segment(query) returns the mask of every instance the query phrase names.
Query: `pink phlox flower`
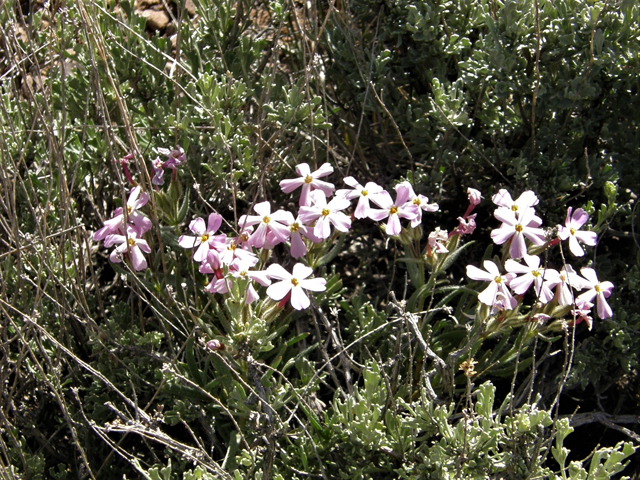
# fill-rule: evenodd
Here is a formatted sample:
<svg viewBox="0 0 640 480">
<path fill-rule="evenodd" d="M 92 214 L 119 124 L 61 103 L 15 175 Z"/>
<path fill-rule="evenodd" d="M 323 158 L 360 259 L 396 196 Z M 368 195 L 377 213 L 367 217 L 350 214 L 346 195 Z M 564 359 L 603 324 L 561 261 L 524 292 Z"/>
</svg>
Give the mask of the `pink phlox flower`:
<svg viewBox="0 0 640 480">
<path fill-rule="evenodd" d="M 263 248 L 267 240 L 267 234 L 270 230 L 280 242 L 287 242 L 290 233 L 286 223 L 287 220 L 291 214 L 281 209 L 272 213 L 270 203 L 266 201 L 254 205 L 254 211 L 259 215 L 244 215 L 239 218 L 239 225 L 243 229 L 249 226 L 258 225 L 256 229 L 250 236 L 247 242 L 248 245 L 258 248 Z"/>
<path fill-rule="evenodd" d="M 395 186 L 396 194 L 396 201 L 392 201 L 391 196 L 385 191 L 381 192 L 373 201 L 382 209 L 370 209 L 369 218 L 375 221 L 380 221 L 388 217 L 386 228 L 387 235 L 396 235 L 400 234 L 401 230 L 400 218 L 405 218 L 409 220 L 414 220 L 421 212 L 419 207 L 410 201 L 410 197 L 412 189 L 410 184 L 405 181 Z"/>
<path fill-rule="evenodd" d="M 477 190 L 470 187 L 467 189 L 467 193 L 470 204 L 474 206 L 478 205 L 481 201 L 481 191 Z"/>
<path fill-rule="evenodd" d="M 548 288 L 552 289 L 552 288 L 556 287 L 555 298 L 560 306 L 568 306 L 574 304 L 574 296 L 571 290 L 572 287 L 577 290 L 581 289 L 584 281 L 575 271 L 571 265 L 565 265 L 560 272 L 549 268 L 546 272 L 544 281 Z"/>
<path fill-rule="evenodd" d="M 576 297 L 576 304 L 579 305 L 586 302 L 592 302 L 595 297 L 596 300 L 596 307 L 599 318 L 604 319 L 612 317 L 613 315 L 611 308 L 606 300 L 611 294 L 614 285 L 610 281 L 600 282 L 594 269 L 585 267 L 580 270 L 585 280 L 584 284 L 582 287 L 589 290 Z"/>
<path fill-rule="evenodd" d="M 525 239 L 526 238 L 536 245 L 544 245 L 546 241 L 544 231 L 538 228 L 534 219 L 535 213 L 531 207 L 527 207 L 518 218 L 515 211 L 507 209 L 498 209 L 494 212 L 494 216 L 503 223 L 500 228 L 492 231 L 491 236 L 496 244 L 501 245 L 511 239 L 511 243 L 509 251 L 511 257 L 516 259 L 520 258 L 527 253 L 527 249 Z"/>
<path fill-rule="evenodd" d="M 265 287 L 271 285 L 271 280 L 268 273 L 265 271 L 249 270 L 254 266 L 237 258 L 232 264 L 229 269 L 231 276 L 238 279 L 244 279 L 248 281 L 246 293 L 246 303 L 249 304 L 259 299 L 259 296 L 253 285 L 254 281 Z"/>
<path fill-rule="evenodd" d="M 446 230 L 441 229 L 440 227 L 435 227 L 437 228 L 428 235 L 428 255 L 430 252 L 437 253 L 448 253 L 449 251 L 442 242 L 446 242 L 448 238 L 448 234 Z"/>
<path fill-rule="evenodd" d="M 173 149 L 159 148 L 156 149 L 158 153 L 167 157 L 167 158 L 164 162 L 164 168 L 168 168 L 174 170 L 179 166 L 183 164 L 186 160 L 186 155 L 184 151 L 181 146 L 177 146 Z"/>
<path fill-rule="evenodd" d="M 589 219 L 587 212 L 580 208 L 576 209 L 572 215 L 572 207 L 568 207 L 565 226 L 558 225 L 558 237 L 563 241 L 569 238 L 569 248 L 573 255 L 579 257 L 584 255 L 584 251 L 579 242 L 581 242 L 589 246 L 595 246 L 597 241 L 597 233 L 590 231 L 578 231 Z"/>
<path fill-rule="evenodd" d="M 128 222 L 135 227 L 140 236 L 150 230 L 152 226 L 151 220 L 141 213 L 138 210 L 147 204 L 149 197 L 147 193 L 141 193 L 141 187 L 137 185 L 130 193 L 126 204 Z M 93 240 L 98 241 L 103 240 L 107 235 L 114 234 L 124 234 L 124 229 L 125 217 L 123 208 L 120 207 L 116 209 L 112 218 L 104 222 L 103 227 L 94 233 Z"/>
<path fill-rule="evenodd" d="M 183 235 L 178 238 L 178 243 L 181 247 L 189 249 L 198 247 L 193 256 L 194 261 L 199 262 L 203 261 L 206 257 L 209 249 L 214 248 L 221 249 L 225 244 L 226 236 L 214 236 L 220 227 L 222 222 L 222 216 L 216 213 L 211 213 L 208 218 L 208 222 L 206 226 L 204 220 L 199 217 L 189 223 L 189 228 L 196 236 Z"/>
<path fill-rule="evenodd" d="M 587 323 L 589 331 L 592 329 L 593 319 L 591 316 L 591 310 L 594 306 L 593 303 L 585 301 L 579 304 L 576 304 L 576 308 L 572 309 L 571 312 L 572 316 L 576 319 L 575 324 L 577 325 L 583 321 Z"/>
<path fill-rule="evenodd" d="M 504 309 L 513 309 L 517 305 L 517 301 L 512 295 L 508 288 L 507 288 L 512 279 L 516 277 L 515 273 L 500 274 L 498 267 L 493 261 L 485 260 L 483 263 L 485 270 L 482 270 L 472 265 L 467 265 L 467 276 L 473 280 L 486 281 L 490 282 L 486 289 L 481 292 L 478 296 L 478 300 L 482 303 L 491 307 L 500 306 Z"/>
<path fill-rule="evenodd" d="M 215 274 L 219 276 L 221 275 L 215 272 L 222 271 L 224 264 L 221 256 L 219 252 L 213 249 L 209 249 L 205 257 L 201 262 L 199 268 L 199 272 L 205 274 Z"/>
<path fill-rule="evenodd" d="M 301 163 L 294 168 L 300 177 L 295 179 L 286 179 L 281 181 L 279 185 L 284 193 L 290 193 L 302 185 L 302 189 L 299 201 L 299 206 L 307 206 L 311 205 L 309 197 L 309 193 L 315 189 L 323 191 L 326 197 L 331 197 L 336 187 L 331 183 L 319 180 L 319 178 L 330 175 L 334 170 L 332 166 L 328 163 L 323 164 L 318 170 L 311 172 L 308 163 Z"/>
<path fill-rule="evenodd" d="M 349 200 L 337 196 L 327 203 L 327 200 L 323 192 L 318 190 L 313 192 L 309 195 L 312 205 L 308 206 L 301 206 L 299 210 L 299 219 L 306 225 L 310 225 L 315 222 L 313 233 L 317 238 L 326 239 L 331 235 L 331 225 L 341 232 L 347 232 L 351 227 L 351 218 L 340 211 L 350 207 Z"/>
<path fill-rule="evenodd" d="M 154 175 L 151 181 L 153 185 L 160 186 L 164 185 L 164 171 L 163 167 L 165 163 L 157 157 L 156 159 L 152 160 L 152 168 Z"/>
<path fill-rule="evenodd" d="M 131 260 L 131 264 L 136 272 L 147 268 L 147 262 L 142 252 L 149 254 L 151 250 L 146 240 L 140 238 L 140 232 L 130 225 L 127 229 L 127 235 L 116 234 L 108 235 L 105 239 L 104 246 L 108 248 L 114 245 L 118 245 L 110 254 L 110 261 L 114 263 L 120 263 L 124 254 L 128 254 Z"/>
<path fill-rule="evenodd" d="M 418 207 L 418 214 L 415 218 L 411 220 L 411 226 L 415 228 L 417 226 L 421 224 L 422 220 L 422 211 L 431 212 L 435 212 L 439 210 L 439 207 L 437 203 L 433 203 L 429 204 L 427 196 L 421 195 L 416 195 L 411 184 L 407 182 L 410 194 L 409 195 L 409 201 Z"/>
<path fill-rule="evenodd" d="M 529 209 L 536 210 L 532 208 L 540 202 L 533 191 L 524 191 L 517 200 L 513 201 L 511 196 L 507 190 L 502 189 L 492 197 L 492 201 L 499 207 L 495 212 L 509 210 L 515 213 L 516 218 L 520 219 L 525 211 Z M 542 219 L 534 214 L 529 222 L 530 226 L 539 227 L 542 223 Z"/>
<path fill-rule="evenodd" d="M 289 225 L 290 233 L 290 253 L 293 258 L 299 258 L 307 254 L 307 249 L 306 245 L 301 236 L 308 238 L 313 242 L 318 243 L 323 240 L 314 234 L 314 228 L 305 225 L 299 217 L 294 220 L 292 216 L 292 221 Z"/>
<path fill-rule="evenodd" d="M 461 219 L 466 219 L 481 201 L 481 192 L 475 189 L 469 187 L 467 190 L 467 194 L 469 202 L 469 205 L 466 210 Z M 462 235 L 464 233 L 459 233 Z"/>
<path fill-rule="evenodd" d="M 472 234 L 476 228 L 476 224 L 475 219 L 478 214 L 473 214 L 466 217 L 466 218 L 462 217 L 458 217 L 459 225 L 451 234 L 455 234 L 464 235 Z"/>
<path fill-rule="evenodd" d="M 269 250 L 273 249 L 277 245 L 284 242 L 290 238 L 290 232 L 287 233 L 285 241 L 280 233 L 269 230 L 266 236 L 265 242 L 262 248 Z M 290 231 L 290 225 L 294 222 L 294 218 L 292 213 L 284 210 L 284 214 L 280 222 L 287 226 Z"/>
<path fill-rule="evenodd" d="M 268 287 L 266 294 L 274 301 L 280 301 L 290 294 L 290 299 L 292 307 L 297 310 L 305 309 L 309 307 L 310 301 L 304 290 L 309 290 L 315 292 L 320 292 L 326 290 L 326 280 L 322 277 L 309 279 L 308 277 L 313 273 L 313 269 L 301 263 L 297 263 L 293 268 L 292 273 L 287 272 L 283 267 L 277 264 L 273 264 L 268 267 L 266 271 L 272 279 L 281 280 Z"/>
<path fill-rule="evenodd" d="M 152 184 L 160 186 L 164 184 L 164 168 L 168 168 L 172 170 L 174 180 L 177 171 L 177 167 L 186 161 L 186 156 L 183 149 L 180 147 L 176 147 L 175 149 L 157 148 L 158 153 L 167 157 L 167 159 L 163 161 L 158 158 L 152 160 L 152 165 L 154 176 L 152 179 Z"/>
<path fill-rule="evenodd" d="M 99 241 L 104 240 L 107 236 L 115 234 L 124 234 L 124 218 L 123 211 L 122 207 L 118 207 L 114 212 L 112 218 L 104 221 L 103 223 L 103 227 L 96 231 L 93 236 L 93 241 Z"/>
<path fill-rule="evenodd" d="M 214 276 L 210 283 L 204 287 L 205 291 L 212 294 L 218 293 L 223 294 L 228 293 L 229 289 L 229 281 L 226 277 L 222 277 Z"/>
<path fill-rule="evenodd" d="M 242 234 L 241 236 L 234 238 L 227 238 L 224 248 L 219 251 L 220 253 L 221 262 L 225 265 L 230 265 L 234 260 L 239 259 L 245 262 L 250 263 L 252 267 L 257 264 L 259 260 L 248 245 L 240 243 Z"/>
<path fill-rule="evenodd" d="M 546 304 L 555 297 L 548 285 L 544 280 L 548 274 L 553 276 L 552 269 L 546 269 L 540 266 L 540 258 L 532 255 L 523 255 L 525 265 L 517 262 L 509 258 L 505 263 L 505 270 L 510 273 L 522 275 L 511 280 L 509 285 L 514 294 L 519 295 L 523 295 L 533 284 L 535 293 L 539 301 Z"/>
<path fill-rule="evenodd" d="M 200 264 L 199 271 L 206 274 L 213 274 L 213 277 L 209 284 L 206 285 L 204 289 L 209 293 L 219 293 L 223 294 L 228 292 L 229 287 L 227 275 L 225 275 L 224 266 L 221 256 L 216 250 L 210 249 L 205 260 Z"/>
<path fill-rule="evenodd" d="M 348 189 L 341 189 L 336 192 L 336 197 L 342 197 L 351 200 L 358 198 L 358 202 L 354 212 L 354 217 L 358 219 L 368 218 L 370 209 L 370 200 L 374 198 L 383 191 L 383 188 L 379 185 L 373 182 L 368 182 L 364 187 L 356 181 L 354 177 L 349 176 L 349 177 L 344 178 L 344 183 L 353 188 L 352 190 Z"/>
</svg>

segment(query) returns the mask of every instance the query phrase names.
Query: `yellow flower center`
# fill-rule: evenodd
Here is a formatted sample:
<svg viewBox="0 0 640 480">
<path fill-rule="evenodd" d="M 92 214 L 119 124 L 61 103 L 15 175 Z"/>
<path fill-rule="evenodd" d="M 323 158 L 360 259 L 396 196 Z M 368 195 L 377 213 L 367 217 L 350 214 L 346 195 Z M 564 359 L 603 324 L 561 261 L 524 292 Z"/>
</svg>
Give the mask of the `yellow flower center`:
<svg viewBox="0 0 640 480">
<path fill-rule="evenodd" d="M 398 209 L 396 206 L 392 206 L 390 209 L 390 214 L 392 215 L 397 213 Z"/>
<path fill-rule="evenodd" d="M 500 276 L 496 276 L 494 279 L 495 283 L 500 284 L 502 283 L 502 277 Z"/>
<path fill-rule="evenodd" d="M 367 196 L 368 195 L 368 191 L 363 189 L 361 192 L 362 197 L 363 196 Z"/>
<path fill-rule="evenodd" d="M 235 242 L 232 242 L 228 245 L 227 249 L 233 251 L 237 248 Z"/>
<path fill-rule="evenodd" d="M 247 276 L 247 272 L 246 271 L 243 271 L 239 272 L 239 275 L 244 278 L 245 277 Z"/>
<path fill-rule="evenodd" d="M 299 281 L 295 278 L 293 278 L 292 277 L 291 282 L 294 287 L 299 285 Z"/>
<path fill-rule="evenodd" d="M 326 216 L 330 214 L 330 210 L 325 208 L 325 209 L 322 210 L 322 215 L 326 217 Z"/>
<path fill-rule="evenodd" d="M 576 231 L 576 229 L 572 228 L 570 228 L 570 233 L 572 236 L 575 235 Z"/>
<path fill-rule="evenodd" d="M 421 205 L 421 202 L 419 198 L 417 197 L 413 200 L 413 204 L 419 206 Z"/>
<path fill-rule="evenodd" d="M 520 224 L 516 224 L 515 227 L 516 232 L 522 232 L 523 230 L 523 226 Z"/>
<path fill-rule="evenodd" d="M 514 204 L 513 206 L 512 204 L 511 210 L 515 212 L 518 211 L 518 206 Z"/>
<path fill-rule="evenodd" d="M 247 233 L 245 232 L 240 235 L 240 240 L 244 242 L 247 242 L 249 239 L 250 235 Z"/>
<path fill-rule="evenodd" d="M 130 206 L 127 206 L 127 210 L 128 214 L 131 214 L 133 210 L 134 209 Z"/>
<path fill-rule="evenodd" d="M 268 224 L 270 221 L 271 220 L 269 216 L 264 216 L 266 217 L 262 217 L 264 218 L 262 219 L 265 224 Z"/>
<path fill-rule="evenodd" d="M 207 242 L 209 238 L 209 234 L 206 234 L 206 233 L 201 236 L 201 242 L 203 243 Z"/>
<path fill-rule="evenodd" d="M 593 288 L 595 289 L 597 293 L 601 293 L 601 289 L 600 284 L 597 285 Z"/>
<path fill-rule="evenodd" d="M 310 184 L 313 180 L 313 178 L 309 175 L 307 175 L 304 180 L 304 181 L 306 184 Z"/>
<path fill-rule="evenodd" d="M 136 244 L 135 240 L 133 238 L 129 238 L 127 242 L 130 247 L 135 246 Z"/>
<path fill-rule="evenodd" d="M 538 270 L 534 270 L 533 272 L 532 270 L 532 275 L 535 277 L 539 277 L 541 274 L 542 273 Z"/>
<path fill-rule="evenodd" d="M 292 233 L 296 233 L 299 231 L 300 227 L 300 225 L 296 222 L 294 222 L 294 223 L 290 225 L 290 230 Z"/>
</svg>

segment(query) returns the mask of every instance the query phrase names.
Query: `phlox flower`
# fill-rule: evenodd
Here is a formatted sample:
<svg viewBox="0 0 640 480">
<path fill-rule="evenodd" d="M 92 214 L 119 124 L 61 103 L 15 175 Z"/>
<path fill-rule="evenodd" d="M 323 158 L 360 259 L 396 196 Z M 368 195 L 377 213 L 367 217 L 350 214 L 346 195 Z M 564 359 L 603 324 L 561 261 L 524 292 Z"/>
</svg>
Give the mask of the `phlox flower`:
<svg viewBox="0 0 640 480">
<path fill-rule="evenodd" d="M 448 253 L 449 251 L 442 242 L 446 242 L 448 238 L 448 234 L 446 230 L 442 230 L 439 226 L 434 231 L 430 232 L 428 236 L 428 241 L 427 254 L 430 255 L 433 253 Z"/>
<path fill-rule="evenodd" d="M 146 232 L 150 230 L 152 226 L 151 220 L 138 211 L 141 208 L 147 204 L 149 197 L 147 193 L 141 193 L 141 187 L 138 186 L 130 191 L 126 206 L 127 212 L 127 217 L 129 224 L 134 226 L 136 230 L 141 236 Z M 114 216 L 110 219 L 104 222 L 103 227 L 94 233 L 93 240 L 98 241 L 105 239 L 107 235 L 118 234 L 124 234 L 125 217 L 123 208 L 119 207 L 114 212 Z"/>
<path fill-rule="evenodd" d="M 525 293 L 533 283 L 535 293 L 539 301 L 546 304 L 553 299 L 554 295 L 548 285 L 544 280 L 548 274 L 553 275 L 552 271 L 558 273 L 554 270 L 540 267 L 540 258 L 532 255 L 523 255 L 524 265 L 509 258 L 505 263 L 505 270 L 510 273 L 522 275 L 511 280 L 509 285 L 514 294 L 521 295 Z"/>
<path fill-rule="evenodd" d="M 290 193 L 302 185 L 302 188 L 299 203 L 300 206 L 310 206 L 309 194 L 313 189 L 317 189 L 323 191 L 326 197 L 331 196 L 335 188 L 333 184 L 318 179 L 330 175 L 334 170 L 332 166 L 328 163 L 323 164 L 318 170 L 311 172 L 308 163 L 301 163 L 294 168 L 300 177 L 295 179 L 286 179 L 281 181 L 279 185 L 284 193 Z"/>
<path fill-rule="evenodd" d="M 524 192 L 514 201 L 509 192 L 505 189 L 501 189 L 498 193 L 492 196 L 493 203 L 499 206 L 498 210 L 504 209 L 513 211 L 518 218 L 528 209 L 533 207 L 540 202 L 534 192 L 529 190 Z M 534 215 L 533 218 L 533 222 L 535 222 L 537 227 L 542 224 L 542 220 L 538 217 Z"/>
<path fill-rule="evenodd" d="M 592 302 L 595 297 L 596 300 L 596 308 L 600 319 L 604 319 L 612 317 L 613 315 L 611 308 L 606 300 L 611 294 L 614 285 L 610 281 L 600 282 L 594 269 L 585 267 L 581 269 L 582 276 L 584 277 L 585 281 L 582 287 L 589 290 L 576 297 L 576 304 L 579 305 L 588 302 Z"/>
<path fill-rule="evenodd" d="M 199 217 L 189 223 L 189 228 L 196 236 L 183 235 L 179 237 L 178 244 L 182 247 L 188 249 L 198 247 L 193 256 L 194 261 L 199 262 L 203 261 L 206 257 L 207 253 L 210 248 L 215 248 L 219 249 L 225 245 L 225 236 L 216 236 L 214 235 L 218 230 L 222 222 L 222 216 L 216 213 L 211 213 L 208 218 L 208 222 L 206 226 L 204 220 Z"/>
<path fill-rule="evenodd" d="M 534 219 L 535 213 L 531 207 L 527 207 L 518 217 L 514 210 L 505 209 L 499 208 L 494 212 L 494 216 L 503 223 L 500 228 L 492 231 L 491 236 L 496 244 L 501 245 L 511 239 L 511 243 L 509 251 L 511 257 L 516 259 L 521 258 L 527 253 L 527 249 L 525 239 L 526 238 L 536 245 L 544 245 L 545 241 L 545 233 L 541 228 L 535 228 L 539 225 Z"/>
<path fill-rule="evenodd" d="M 297 310 L 305 309 L 309 307 L 310 301 L 304 290 L 319 292 L 326 290 L 326 280 L 323 278 L 317 278 L 307 279 L 314 272 L 311 268 L 301 263 L 297 263 L 293 268 L 292 273 L 287 272 L 283 267 L 277 264 L 273 264 L 268 267 L 266 271 L 272 279 L 281 280 L 268 287 L 266 294 L 273 300 L 278 301 L 283 300 L 289 293 L 292 307 Z"/>
<path fill-rule="evenodd" d="M 370 209 L 370 200 L 383 191 L 383 188 L 374 182 L 368 182 L 364 187 L 356 181 L 354 177 L 349 176 L 349 177 L 344 178 L 344 183 L 353 188 L 353 190 L 345 189 L 341 189 L 336 192 L 336 196 L 345 198 L 351 200 L 358 198 L 358 202 L 354 212 L 354 217 L 358 219 L 368 218 Z"/>
<path fill-rule="evenodd" d="M 246 303 L 249 304 L 259 299 L 259 296 L 253 285 L 254 281 L 263 286 L 268 286 L 272 283 L 269 274 L 265 271 L 249 270 L 254 266 L 249 262 L 244 262 L 240 259 L 236 259 L 229 268 L 229 272 L 231 276 L 237 279 L 244 279 L 248 281 L 246 293 Z"/>
<path fill-rule="evenodd" d="M 170 168 L 173 172 L 174 179 L 178 168 L 177 167 L 186 161 L 186 156 L 184 150 L 179 146 L 174 149 L 157 148 L 157 152 L 167 157 L 167 159 L 163 161 L 158 158 L 152 160 L 152 166 L 154 174 L 152 180 L 152 184 L 160 186 L 164 184 L 164 168 Z"/>
<path fill-rule="evenodd" d="M 350 202 L 345 198 L 335 197 L 328 203 L 323 191 L 315 191 L 310 193 L 311 206 L 301 206 L 299 210 L 299 218 L 305 225 L 310 225 L 315 221 L 315 226 L 313 230 L 313 234 L 320 239 L 327 239 L 331 234 L 331 225 L 341 232 L 347 232 L 351 227 L 351 219 L 340 211 L 350 207 Z"/>
<path fill-rule="evenodd" d="M 477 206 L 481 201 L 481 193 L 479 190 L 469 187 L 467 190 L 468 200 L 469 198 L 470 205 Z"/>
<path fill-rule="evenodd" d="M 243 243 L 242 234 L 235 238 L 226 238 L 225 246 L 219 250 L 219 253 L 221 261 L 224 265 L 230 265 L 235 259 L 239 259 L 245 262 L 251 263 L 251 267 L 258 263 L 258 258 L 251 250 L 247 243 L 249 236 Z M 250 233 L 246 234 L 250 236 Z"/>
<path fill-rule="evenodd" d="M 560 272 L 549 268 L 545 273 L 544 281 L 547 287 L 551 289 L 556 287 L 555 298 L 560 306 L 568 306 L 574 304 L 574 297 L 571 288 L 578 290 L 581 289 L 584 281 L 575 271 L 571 265 L 565 265 Z"/>
<path fill-rule="evenodd" d="M 131 263 L 135 271 L 140 271 L 147 268 L 147 262 L 142 252 L 149 254 L 151 250 L 146 240 L 139 238 L 141 233 L 131 226 L 127 230 L 127 235 L 115 234 L 106 236 L 104 243 L 104 247 L 108 248 L 114 245 L 118 245 L 110 254 L 110 261 L 114 263 L 120 263 L 124 254 L 128 254 L 131 260 Z"/>
<path fill-rule="evenodd" d="M 439 210 L 439 207 L 437 203 L 428 204 L 428 198 L 423 195 L 416 195 L 411 184 L 408 184 L 409 192 L 410 192 L 409 199 L 412 203 L 418 207 L 417 214 L 415 218 L 411 220 L 411 226 L 415 228 L 417 226 L 421 224 L 422 220 L 422 211 L 431 212 L 435 212 Z"/>
<path fill-rule="evenodd" d="M 157 158 L 152 161 L 152 170 L 154 174 L 151 180 L 152 185 L 160 186 L 164 185 L 164 176 L 163 161 L 159 159 L 161 158 Z"/>
<path fill-rule="evenodd" d="M 244 215 L 240 217 L 239 224 L 243 229 L 249 226 L 258 225 L 256 229 L 249 237 L 247 244 L 261 249 L 265 244 L 267 240 L 267 233 L 271 231 L 279 242 L 286 242 L 290 233 L 286 223 L 289 215 L 291 214 L 281 209 L 271 213 L 271 207 L 268 201 L 255 204 L 254 211 L 259 215 Z"/>
<path fill-rule="evenodd" d="M 209 284 L 206 285 L 204 289 L 209 293 L 219 293 L 223 294 L 228 292 L 228 279 L 225 277 L 222 260 L 219 254 L 216 250 L 210 249 L 207 253 L 206 259 L 200 264 L 199 271 L 202 273 L 209 274 L 213 274 L 213 277 Z"/>
<path fill-rule="evenodd" d="M 471 234 L 475 231 L 476 227 L 475 219 L 478 214 L 473 214 L 466 217 L 458 217 L 459 224 L 457 228 L 451 233 L 453 234 L 466 235 Z"/>
<path fill-rule="evenodd" d="M 558 225 L 558 237 L 563 241 L 569 238 L 569 248 L 573 255 L 579 257 L 584 255 L 584 251 L 579 242 L 581 242 L 589 246 L 595 246 L 597 241 L 597 233 L 590 231 L 578 231 L 588 221 L 589 216 L 583 209 L 579 208 L 572 213 L 572 207 L 568 207 L 565 226 Z"/>
<path fill-rule="evenodd" d="M 220 255 L 219 252 L 214 249 L 210 249 L 203 260 L 200 264 L 199 268 L 199 272 L 205 274 L 216 274 L 220 276 L 217 272 L 222 270 L 224 264 Z"/>
<path fill-rule="evenodd" d="M 292 215 L 289 225 L 290 233 L 290 244 L 291 246 L 290 251 L 292 258 L 299 258 L 307 254 L 307 249 L 306 245 L 301 236 L 308 238 L 315 243 L 319 243 L 323 240 L 316 236 L 312 227 L 305 225 L 299 217 L 294 220 Z"/>
<path fill-rule="evenodd" d="M 493 261 L 486 260 L 482 263 L 486 271 L 471 265 L 467 265 L 467 276 L 473 280 L 486 281 L 490 282 L 486 289 L 481 292 L 478 296 L 478 300 L 484 304 L 493 307 L 499 306 L 503 309 L 513 309 L 517 305 L 517 301 L 512 295 L 507 287 L 512 279 L 517 276 L 513 273 L 509 273 L 501 275 L 497 266 Z"/>
<path fill-rule="evenodd" d="M 470 187 L 467 190 L 467 194 L 469 202 L 467 209 L 461 218 L 466 221 L 467 218 L 475 208 L 481 201 L 481 192 Z M 464 235 L 461 231 L 457 233 Z M 475 224 L 474 227 L 475 229 Z"/>
<path fill-rule="evenodd" d="M 400 234 L 401 230 L 400 218 L 405 218 L 409 220 L 414 220 L 420 213 L 420 208 L 415 204 L 410 201 L 412 189 L 410 184 L 405 181 L 395 186 L 396 194 L 396 198 L 395 203 L 386 191 L 381 192 L 373 201 L 382 209 L 371 209 L 368 217 L 376 221 L 380 221 L 388 217 L 386 228 L 387 235 L 396 235 Z"/>
<path fill-rule="evenodd" d="M 577 325 L 583 321 L 585 321 L 587 324 L 590 331 L 592 329 L 593 319 L 590 314 L 593 307 L 593 303 L 588 302 L 584 302 L 580 304 L 577 304 L 575 308 L 571 310 L 571 314 L 576 318 L 575 324 Z"/>
<path fill-rule="evenodd" d="M 161 148 L 156 149 L 158 153 L 167 157 L 164 163 L 164 168 L 169 168 L 175 170 L 177 166 L 182 165 L 186 160 L 186 155 L 184 151 L 181 146 L 177 146 L 173 149 Z"/>
</svg>

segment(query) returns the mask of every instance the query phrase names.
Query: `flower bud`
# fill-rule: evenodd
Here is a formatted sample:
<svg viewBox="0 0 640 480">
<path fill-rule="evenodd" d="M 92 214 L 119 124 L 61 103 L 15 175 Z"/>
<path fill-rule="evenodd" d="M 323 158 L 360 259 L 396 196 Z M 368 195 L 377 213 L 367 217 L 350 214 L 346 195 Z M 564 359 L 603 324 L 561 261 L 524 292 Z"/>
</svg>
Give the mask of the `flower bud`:
<svg viewBox="0 0 640 480">
<path fill-rule="evenodd" d="M 224 344 L 218 340 L 214 339 L 207 342 L 206 345 L 209 350 L 216 351 L 224 351 L 226 348 Z"/>
</svg>

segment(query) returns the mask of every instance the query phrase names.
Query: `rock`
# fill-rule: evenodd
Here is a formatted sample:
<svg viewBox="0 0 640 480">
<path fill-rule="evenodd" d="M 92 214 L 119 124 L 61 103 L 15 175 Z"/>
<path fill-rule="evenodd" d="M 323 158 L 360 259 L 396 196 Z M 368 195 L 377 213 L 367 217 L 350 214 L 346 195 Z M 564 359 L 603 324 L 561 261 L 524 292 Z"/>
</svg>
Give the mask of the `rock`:
<svg viewBox="0 0 640 480">
<path fill-rule="evenodd" d="M 185 8 L 189 15 L 190 16 L 192 17 L 196 15 L 196 7 L 193 1 L 191 0 L 186 0 L 185 4 Z"/>
<path fill-rule="evenodd" d="M 144 17 L 146 17 L 146 29 L 152 32 L 157 31 L 163 32 L 169 24 L 170 19 L 167 13 L 163 11 L 146 10 L 139 13 Z"/>
</svg>

